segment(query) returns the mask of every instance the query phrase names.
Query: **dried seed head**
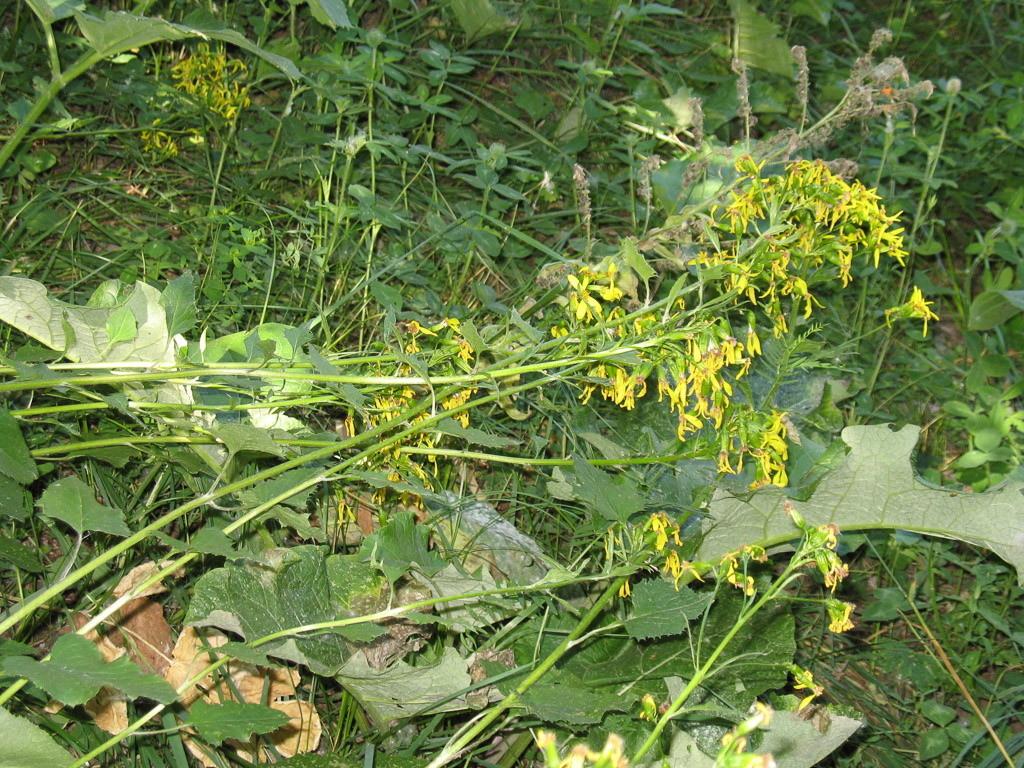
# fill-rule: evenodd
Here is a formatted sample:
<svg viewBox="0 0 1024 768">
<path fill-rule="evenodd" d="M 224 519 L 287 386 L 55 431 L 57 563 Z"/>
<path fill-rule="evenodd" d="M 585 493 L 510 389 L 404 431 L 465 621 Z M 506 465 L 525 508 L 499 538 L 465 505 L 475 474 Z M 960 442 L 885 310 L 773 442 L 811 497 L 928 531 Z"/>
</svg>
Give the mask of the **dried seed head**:
<svg viewBox="0 0 1024 768">
<path fill-rule="evenodd" d="M 698 97 L 691 97 L 688 102 L 692 115 L 691 121 L 694 144 L 698 151 L 703 142 L 704 136 L 704 114 L 701 101 Z"/>
<path fill-rule="evenodd" d="M 806 110 L 808 102 L 809 84 L 809 68 L 806 53 L 806 47 L 797 45 L 791 48 L 791 53 L 797 68 L 797 80 L 796 93 L 798 101 L 802 109 Z"/>
<path fill-rule="evenodd" d="M 584 225 L 588 230 L 591 224 L 592 207 L 587 176 L 585 169 L 580 164 L 575 164 L 573 174 L 578 204 L 582 217 Z"/>
<path fill-rule="evenodd" d="M 639 174 L 639 194 L 648 207 L 652 204 L 652 197 L 651 174 L 663 164 L 662 158 L 657 155 L 652 155 L 645 160 L 640 169 Z"/>
<path fill-rule="evenodd" d="M 739 59 L 733 58 L 731 65 L 732 72 L 738 76 L 737 83 L 737 92 L 740 104 L 738 111 L 738 116 L 745 119 L 749 119 L 751 115 L 749 96 L 749 83 L 746 64 Z"/>
<path fill-rule="evenodd" d="M 886 28 L 879 28 L 873 34 L 869 45 L 868 56 L 872 55 L 878 48 L 892 41 L 893 37 L 892 31 Z"/>
</svg>

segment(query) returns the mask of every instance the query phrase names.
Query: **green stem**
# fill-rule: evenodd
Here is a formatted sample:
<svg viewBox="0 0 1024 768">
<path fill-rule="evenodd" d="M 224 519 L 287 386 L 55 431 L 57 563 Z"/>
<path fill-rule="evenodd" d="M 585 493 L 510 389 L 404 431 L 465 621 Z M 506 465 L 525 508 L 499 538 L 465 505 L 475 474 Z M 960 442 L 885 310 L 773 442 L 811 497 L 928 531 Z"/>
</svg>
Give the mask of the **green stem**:
<svg viewBox="0 0 1024 768">
<path fill-rule="evenodd" d="M 658 720 L 649 736 L 632 758 L 629 764 L 635 764 L 654 746 L 672 718 L 678 714 L 694 691 L 709 675 L 713 666 L 735 637 L 756 613 L 771 601 L 775 599 L 781 590 L 788 586 L 790 577 L 796 568 L 801 553 L 796 554 L 787 568 L 758 601 L 741 613 L 736 622 L 698 671 Z"/>
<path fill-rule="evenodd" d="M 30 110 L 0 148 L 0 171 L 3 171 L 10 158 L 36 124 L 38 120 L 64 87 L 97 63 L 103 60 L 104 56 L 97 51 L 91 51 L 77 60 L 65 71 L 55 75 L 37 97 Z"/>
<path fill-rule="evenodd" d="M 523 681 L 515 690 L 466 729 L 452 738 L 436 757 L 428 764 L 427 768 L 439 768 L 457 758 L 461 752 L 503 714 L 521 701 L 521 696 L 535 683 L 544 676 L 586 631 L 597 618 L 627 580 L 629 576 L 620 576 L 611 583 L 577 625 L 564 639 Z"/>
</svg>

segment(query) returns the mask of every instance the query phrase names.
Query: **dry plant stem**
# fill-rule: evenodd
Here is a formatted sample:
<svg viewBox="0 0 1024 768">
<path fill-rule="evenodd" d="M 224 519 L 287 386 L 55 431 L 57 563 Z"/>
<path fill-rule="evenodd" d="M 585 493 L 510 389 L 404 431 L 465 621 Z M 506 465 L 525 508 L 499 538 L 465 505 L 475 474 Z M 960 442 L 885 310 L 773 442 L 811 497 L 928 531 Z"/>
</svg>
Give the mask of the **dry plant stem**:
<svg viewBox="0 0 1024 768">
<path fill-rule="evenodd" d="M 1015 768 L 1015 764 L 999 737 L 992 727 L 947 656 L 942 647 L 929 628 L 915 605 L 910 601 L 915 615 L 920 623 L 920 627 L 927 636 L 940 660 L 955 682 L 973 711 L 981 721 L 1010 768 Z"/>
<path fill-rule="evenodd" d="M 439 768 L 454 759 L 487 728 L 504 713 L 519 702 L 520 696 L 549 671 L 583 634 L 597 618 L 606 606 L 618 593 L 629 576 L 620 576 L 610 584 L 569 635 L 534 670 L 515 690 L 476 721 L 467 729 L 453 737 L 435 758 L 428 764 L 427 768 Z"/>
</svg>

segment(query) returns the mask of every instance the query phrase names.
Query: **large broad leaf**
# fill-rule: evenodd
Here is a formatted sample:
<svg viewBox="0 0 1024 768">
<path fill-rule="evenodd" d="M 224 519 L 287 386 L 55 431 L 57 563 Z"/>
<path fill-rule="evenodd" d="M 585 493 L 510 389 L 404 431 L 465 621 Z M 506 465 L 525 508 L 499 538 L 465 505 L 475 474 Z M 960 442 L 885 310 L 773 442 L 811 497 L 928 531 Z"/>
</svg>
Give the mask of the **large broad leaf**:
<svg viewBox="0 0 1024 768">
<path fill-rule="evenodd" d="M 83 34 L 96 51 L 105 58 L 160 41 L 175 41 L 189 38 L 216 39 L 235 45 L 256 55 L 279 69 L 292 79 L 301 79 L 301 73 L 290 59 L 265 50 L 249 40 L 239 32 L 229 29 L 202 28 L 168 22 L 162 19 L 138 16 L 129 13 L 106 11 L 100 17 L 84 13 L 75 14 Z"/>
<path fill-rule="evenodd" d="M 39 506 L 42 514 L 66 523 L 80 535 L 88 531 L 100 531 L 120 536 L 128 536 L 131 532 L 125 523 L 122 511 L 102 504 L 96 500 L 96 491 L 76 477 L 70 476 L 51 483 L 40 497 Z"/>
<path fill-rule="evenodd" d="M 0 764 L 8 768 L 48 768 L 70 764 L 73 760 L 72 755 L 58 745 L 45 731 L 27 719 L 13 715 L 5 709 L 0 708 Z"/>
<path fill-rule="evenodd" d="M 703 537 L 695 559 L 716 562 L 724 555 L 750 543 L 767 547 L 784 547 L 797 538 L 797 530 L 783 507 L 788 500 L 810 525 L 836 524 L 841 530 L 898 529 L 962 540 L 991 550 L 1018 569 L 1018 582 L 1024 585 L 1024 484 L 1012 481 L 995 490 L 974 494 L 933 487 L 914 476 L 910 458 L 918 439 L 920 428 L 908 425 L 896 432 L 884 425 L 847 427 L 841 435 L 851 450 L 842 463 L 822 478 L 807 501 L 790 500 L 783 489 L 765 488 L 743 497 L 719 490 L 709 505 L 709 512 L 703 526 Z"/>
<path fill-rule="evenodd" d="M 376 723 L 381 724 L 393 719 L 411 716 L 428 707 L 434 712 L 466 709 L 467 703 L 461 695 L 473 684 L 465 662 L 454 648 L 446 647 L 440 660 L 432 665 L 412 666 L 400 661 L 382 670 L 371 667 L 362 653 L 353 654 L 336 676 L 371 715 Z"/>
<path fill-rule="evenodd" d="M 970 308 L 968 326 L 969 330 L 982 331 L 989 330 L 998 326 L 1021 312 L 1024 308 L 1024 290 L 989 290 L 981 293 L 973 301 Z"/>
<path fill-rule="evenodd" d="M 690 680 L 707 657 L 733 628 L 743 601 L 742 592 L 730 585 L 721 585 L 705 620 L 700 617 L 689 623 L 683 615 L 665 616 L 671 627 L 665 632 L 678 636 L 639 642 L 622 633 L 594 633 L 587 642 L 582 643 L 556 665 L 558 677 L 546 678 L 531 688 L 523 699 L 531 713 L 546 719 L 572 723 L 599 722 L 608 708 L 608 695 L 620 699 L 615 708 L 631 710 L 646 692 L 663 699 L 669 695 L 671 678 Z M 784 607 L 776 604 L 761 610 L 738 633 L 725 650 L 713 675 L 702 684 L 704 697 L 710 691 L 722 706 L 745 711 L 755 696 L 785 685 L 795 651 L 794 620 Z M 570 615 L 533 620 L 531 628 L 514 646 L 519 664 L 549 654 L 576 622 Z M 497 685 L 505 694 L 520 681 L 509 677 Z M 538 642 L 537 632 L 544 632 Z"/>
<path fill-rule="evenodd" d="M 5 658 L 3 666 L 5 674 L 26 678 L 47 692 L 50 696 L 67 705 L 81 705 L 92 698 L 104 685 L 122 691 L 131 698 L 144 697 L 168 704 L 176 700 L 177 695 L 173 687 L 160 677 L 146 674 L 125 655 L 109 663 L 104 663 L 102 654 L 93 642 L 78 634 L 66 634 L 56 640 L 48 660 L 41 662 L 25 657 Z"/>
<path fill-rule="evenodd" d="M 809 716 L 806 720 L 794 711 L 777 708 L 768 727 L 763 740 L 756 751 L 760 753 L 772 753 L 778 768 L 811 768 L 830 754 L 858 730 L 863 723 L 855 719 L 830 711 L 825 706 L 818 706 L 806 712 Z M 788 696 L 779 698 L 776 704 L 783 702 L 795 709 L 797 705 L 797 698 Z"/>
<path fill-rule="evenodd" d="M 268 550 L 263 553 L 261 562 L 233 564 L 207 572 L 197 583 L 186 619 L 187 624 L 218 627 L 237 634 L 251 642 L 279 632 L 334 620 L 340 617 L 370 613 L 386 606 L 385 583 L 370 567 L 349 556 L 327 556 L 323 547 L 299 546 L 286 550 Z M 262 645 L 260 649 L 272 655 L 306 665 L 317 674 L 335 675 L 351 653 L 347 638 L 360 639 L 366 636 L 357 626 L 333 631 L 295 633 Z"/>
<path fill-rule="evenodd" d="M 453 0 L 451 6 L 458 22 L 470 42 L 513 27 L 513 21 L 499 13 L 490 0 Z"/>
<path fill-rule="evenodd" d="M 778 27 L 763 15 L 751 4 L 745 0 L 733 0 L 732 5 L 734 20 L 734 55 L 749 66 L 767 70 L 788 77 L 792 76 L 793 64 L 789 48 L 784 40 L 778 37 Z"/>
<path fill-rule="evenodd" d="M 139 281 L 131 288 L 125 288 L 118 282 L 117 296 L 121 300 L 113 307 L 106 301 L 95 301 L 84 307 L 65 303 L 52 298 L 44 285 L 26 278 L 0 276 L 0 319 L 52 349 L 63 352 L 73 362 L 100 362 L 105 360 L 149 362 L 173 362 L 174 354 L 159 291 Z M 128 315 L 136 328 L 130 337 L 123 334 Z M 104 283 L 96 293 L 105 298 L 114 287 Z M 111 330 L 121 334 L 112 338 Z"/>
<path fill-rule="evenodd" d="M 216 705 L 199 698 L 191 707 L 187 724 L 196 730 L 201 737 L 209 743 L 218 744 L 229 738 L 248 741 L 253 733 L 260 734 L 271 732 L 287 724 L 289 716 L 280 710 L 255 704 L 226 700 Z"/>
<path fill-rule="evenodd" d="M 643 640 L 683 633 L 688 630 L 688 623 L 702 614 L 712 599 L 710 592 L 698 592 L 682 586 L 677 590 L 668 582 L 662 579 L 647 579 L 637 584 L 632 593 L 633 614 L 624 621 L 625 629 L 634 639 Z"/>
<path fill-rule="evenodd" d="M 635 480 L 626 473 L 612 475 L 591 464 L 583 457 L 576 456 L 571 470 L 567 468 L 557 468 L 552 472 L 553 481 L 548 484 L 548 491 L 559 498 L 575 499 L 584 503 L 591 510 L 599 514 L 607 523 L 626 522 L 634 514 L 644 508 L 645 501 L 638 489 Z M 595 521 L 595 526 L 603 529 L 606 524 Z"/>
<path fill-rule="evenodd" d="M 410 509 L 397 514 L 378 530 L 365 539 L 360 549 L 360 555 L 379 567 L 393 584 L 405 573 L 411 569 L 415 569 L 429 578 L 442 569 L 446 563 L 429 549 L 427 528 L 416 524 L 414 513 Z"/>
</svg>

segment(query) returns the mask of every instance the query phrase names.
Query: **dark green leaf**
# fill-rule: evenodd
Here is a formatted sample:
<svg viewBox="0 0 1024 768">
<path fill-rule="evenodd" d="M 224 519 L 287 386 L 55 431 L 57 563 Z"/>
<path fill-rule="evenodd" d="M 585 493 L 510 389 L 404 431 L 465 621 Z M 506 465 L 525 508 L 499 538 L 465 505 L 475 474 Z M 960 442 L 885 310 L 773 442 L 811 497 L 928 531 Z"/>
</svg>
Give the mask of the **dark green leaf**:
<svg viewBox="0 0 1024 768">
<path fill-rule="evenodd" d="M 429 578 L 446 566 L 445 561 L 429 550 L 428 542 L 429 536 L 427 527 L 417 525 L 414 514 L 410 509 L 393 516 L 386 524 L 366 538 L 360 548 L 360 556 L 378 565 L 390 582 L 394 583 L 414 566 Z"/>
<path fill-rule="evenodd" d="M 522 699 L 529 712 L 547 722 L 579 725 L 599 723 L 609 711 L 625 711 L 633 705 L 632 700 L 612 692 L 597 692 L 573 676 L 558 671 L 546 675 L 523 695 Z"/>
<path fill-rule="evenodd" d="M 96 500 L 95 491 L 75 476 L 70 476 L 51 483 L 39 498 L 39 506 L 42 514 L 61 521 L 69 525 L 79 534 L 89 531 L 100 531 L 119 536 L 127 536 L 131 533 L 124 521 L 124 513 L 120 510 L 105 506 Z"/>
<path fill-rule="evenodd" d="M 635 482 L 629 475 L 622 473 L 615 477 L 594 466 L 578 455 L 574 460 L 572 471 L 565 470 L 561 473 L 572 490 L 573 497 L 601 515 L 608 522 L 626 522 L 631 516 L 644 508 L 644 499 L 639 492 Z"/>
<path fill-rule="evenodd" d="M 44 569 L 39 560 L 37 550 L 23 545 L 19 542 L 0 533 L 0 566 L 9 565 L 29 573 L 41 573 Z"/>
<path fill-rule="evenodd" d="M 319 674 L 334 675 L 350 654 L 349 637 L 361 638 L 366 632 L 341 629 L 311 633 L 293 631 L 307 625 L 332 621 L 341 616 L 360 615 L 387 606 L 383 581 L 366 565 L 346 556 L 326 556 L 324 548 L 298 545 L 287 550 L 266 550 L 261 563 L 233 563 L 208 572 L 197 582 L 185 623 L 205 626 L 212 625 L 238 634 L 250 642 L 278 632 L 289 632 L 283 638 L 260 645 L 260 651 L 306 665 Z"/>
<path fill-rule="evenodd" d="M 230 738 L 247 741 L 253 733 L 260 734 L 271 732 L 287 724 L 289 717 L 282 711 L 257 704 L 243 703 L 232 700 L 226 700 L 217 705 L 211 704 L 201 698 L 192 705 L 187 722 L 188 726 L 195 728 L 201 738 L 210 744 L 219 744 Z"/>
<path fill-rule="evenodd" d="M 0 472 L 21 484 L 28 484 L 38 478 L 38 471 L 16 420 L 7 409 L 0 408 Z"/>
<path fill-rule="evenodd" d="M 688 632 L 690 621 L 700 616 L 712 600 L 711 592 L 696 592 L 683 585 L 677 590 L 665 580 L 657 578 L 644 580 L 636 584 L 632 591 L 633 615 L 624 622 L 627 632 L 638 641 Z"/>
<path fill-rule="evenodd" d="M 268 430 L 245 424 L 221 424 L 210 431 L 223 442 L 232 456 L 244 452 L 276 456 L 281 456 L 283 452 L 281 446 L 277 444 Z"/>
<path fill-rule="evenodd" d="M 925 732 L 920 738 L 918 750 L 919 754 L 919 758 L 922 762 L 934 759 L 945 753 L 950 748 L 950 743 L 948 735 L 944 729 L 933 729 Z"/>
<path fill-rule="evenodd" d="M 104 685 L 123 692 L 131 698 L 146 697 L 168 705 L 178 697 L 171 685 L 157 675 L 147 675 L 126 656 L 105 664 L 100 650 L 89 639 L 77 634 L 67 634 L 58 638 L 47 661 L 40 662 L 26 657 L 8 658 L 4 664 L 5 673 L 26 678 L 47 692 L 50 696 L 67 705 L 83 704 L 95 695 Z"/>
<path fill-rule="evenodd" d="M 437 423 L 436 428 L 439 432 L 457 437 L 471 444 L 479 445 L 490 448 L 508 448 L 519 445 L 519 441 L 509 438 L 497 436 L 471 427 L 464 427 L 452 418 L 446 418 Z"/>
</svg>

